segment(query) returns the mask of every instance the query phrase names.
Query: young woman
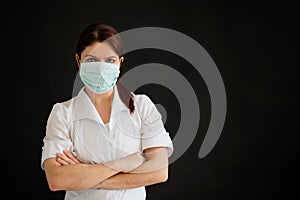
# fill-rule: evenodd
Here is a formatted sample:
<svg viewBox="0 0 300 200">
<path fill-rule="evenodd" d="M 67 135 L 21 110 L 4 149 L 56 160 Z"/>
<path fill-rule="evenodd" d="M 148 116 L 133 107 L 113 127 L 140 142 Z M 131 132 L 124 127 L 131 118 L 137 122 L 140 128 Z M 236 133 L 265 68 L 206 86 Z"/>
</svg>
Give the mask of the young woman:
<svg viewBox="0 0 300 200">
<path fill-rule="evenodd" d="M 149 97 L 144 94 L 135 94 L 127 89 L 125 85 L 119 80 L 120 68 L 124 60 L 124 51 L 121 39 L 114 28 L 106 24 L 96 23 L 87 27 L 80 35 L 76 48 L 75 57 L 79 70 L 79 75 L 84 85 L 76 96 L 64 102 L 54 104 L 48 119 L 46 129 L 46 134 L 43 140 L 44 144 L 42 150 L 41 167 L 44 169 L 49 187 L 52 191 L 66 190 L 65 199 L 81 199 L 88 200 L 99 199 L 103 200 L 114 199 L 142 200 L 146 198 L 145 186 L 165 182 L 168 178 L 168 158 L 173 152 L 172 141 L 164 127 L 160 114 Z"/>
</svg>

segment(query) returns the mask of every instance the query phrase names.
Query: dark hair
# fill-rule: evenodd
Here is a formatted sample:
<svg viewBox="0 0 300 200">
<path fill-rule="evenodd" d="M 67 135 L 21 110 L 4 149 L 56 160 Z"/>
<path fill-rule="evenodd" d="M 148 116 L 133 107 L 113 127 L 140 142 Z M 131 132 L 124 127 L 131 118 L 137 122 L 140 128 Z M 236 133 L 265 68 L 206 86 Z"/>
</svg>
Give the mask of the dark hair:
<svg viewBox="0 0 300 200">
<path fill-rule="evenodd" d="M 109 25 L 100 23 L 96 23 L 90 25 L 83 30 L 79 37 L 76 48 L 75 53 L 79 56 L 79 60 L 80 59 L 82 51 L 88 46 L 89 46 L 97 42 L 101 42 L 105 41 L 109 43 L 117 54 L 118 54 L 120 59 L 124 54 L 124 49 L 122 41 L 117 32 L 116 29 Z M 132 113 L 133 113 L 135 108 L 134 105 L 133 92 L 129 91 L 125 84 L 118 78 L 116 85 L 117 85 L 119 95 L 124 104 L 129 108 L 131 114 Z M 122 62 L 120 65 L 124 64 Z"/>
</svg>

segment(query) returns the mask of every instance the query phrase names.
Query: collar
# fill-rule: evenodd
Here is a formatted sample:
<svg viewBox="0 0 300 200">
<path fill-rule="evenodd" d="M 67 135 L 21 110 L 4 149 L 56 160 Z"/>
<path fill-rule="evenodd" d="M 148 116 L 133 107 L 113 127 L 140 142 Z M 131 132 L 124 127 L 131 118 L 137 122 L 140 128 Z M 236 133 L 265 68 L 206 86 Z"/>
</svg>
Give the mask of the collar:
<svg viewBox="0 0 300 200">
<path fill-rule="evenodd" d="M 73 121 L 75 121 L 83 119 L 91 119 L 100 122 L 102 121 L 94 105 L 84 89 L 86 87 L 83 87 L 79 92 L 76 99 L 74 104 Z M 114 91 L 112 105 L 112 110 L 111 115 L 115 115 L 122 111 L 128 111 L 128 107 L 123 103 L 119 96 L 118 91 L 116 86 L 114 86 Z"/>
</svg>

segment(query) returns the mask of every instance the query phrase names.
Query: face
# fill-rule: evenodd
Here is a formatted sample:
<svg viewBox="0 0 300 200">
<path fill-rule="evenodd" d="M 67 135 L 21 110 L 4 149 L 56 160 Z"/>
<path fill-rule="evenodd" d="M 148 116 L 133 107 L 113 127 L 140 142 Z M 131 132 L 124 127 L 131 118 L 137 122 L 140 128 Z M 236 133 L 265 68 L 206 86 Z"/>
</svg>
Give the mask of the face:
<svg viewBox="0 0 300 200">
<path fill-rule="evenodd" d="M 119 58 L 119 56 L 110 45 L 106 42 L 98 42 L 88 46 L 87 46 L 81 54 L 80 62 L 82 63 L 87 62 L 100 62 L 98 61 L 105 62 L 115 64 L 120 64 L 123 60 L 124 59 L 123 57 Z M 76 59 L 78 62 L 79 58 L 79 57 L 76 53 Z M 80 63 L 78 63 L 78 67 L 80 67 Z"/>
</svg>

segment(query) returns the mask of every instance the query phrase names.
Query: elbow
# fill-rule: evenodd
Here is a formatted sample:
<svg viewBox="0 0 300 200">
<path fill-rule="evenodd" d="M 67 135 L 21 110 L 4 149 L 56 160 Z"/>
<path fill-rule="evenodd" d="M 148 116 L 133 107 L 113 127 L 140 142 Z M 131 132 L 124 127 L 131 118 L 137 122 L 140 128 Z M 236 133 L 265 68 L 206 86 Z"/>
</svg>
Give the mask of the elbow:
<svg viewBox="0 0 300 200">
<path fill-rule="evenodd" d="M 58 191 L 63 189 L 58 185 L 60 184 L 58 184 L 54 181 L 48 181 L 48 186 L 51 191 Z"/>
<path fill-rule="evenodd" d="M 166 182 L 168 179 L 168 171 L 169 170 L 165 169 L 162 174 L 160 178 L 160 182 Z"/>
<path fill-rule="evenodd" d="M 44 169 L 45 171 L 45 175 L 48 186 L 51 191 L 56 191 L 65 189 L 62 186 L 62 185 L 65 181 L 58 169 L 60 165 L 56 163 L 56 162 L 55 158 L 50 158 L 46 160 L 45 160 L 43 164 Z"/>
<path fill-rule="evenodd" d="M 55 191 L 64 190 L 64 186 L 63 188 L 61 182 L 58 177 L 47 177 L 47 180 L 48 186 L 51 191 Z"/>
<path fill-rule="evenodd" d="M 169 175 L 165 174 L 160 176 L 159 177 L 157 181 L 158 183 L 162 183 L 167 181 L 168 180 L 168 176 Z"/>
<path fill-rule="evenodd" d="M 167 181 L 168 179 L 168 169 L 166 168 L 163 169 L 158 171 L 155 182 L 158 183 L 162 183 Z"/>
<path fill-rule="evenodd" d="M 47 184 L 49 185 L 49 189 L 52 191 L 59 191 L 60 189 L 54 185 L 52 184 Z"/>
</svg>

